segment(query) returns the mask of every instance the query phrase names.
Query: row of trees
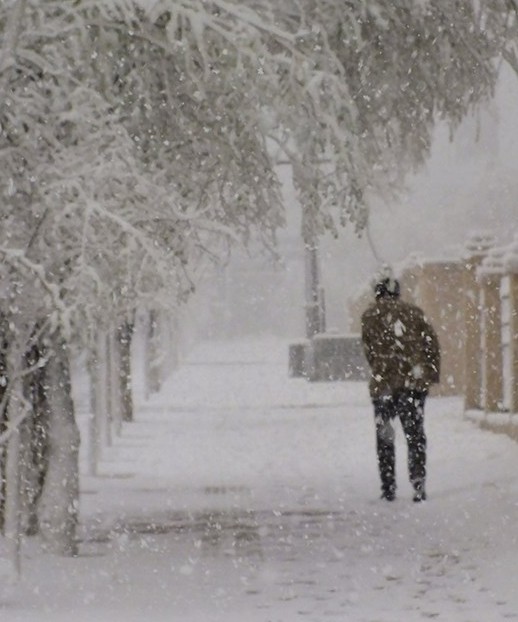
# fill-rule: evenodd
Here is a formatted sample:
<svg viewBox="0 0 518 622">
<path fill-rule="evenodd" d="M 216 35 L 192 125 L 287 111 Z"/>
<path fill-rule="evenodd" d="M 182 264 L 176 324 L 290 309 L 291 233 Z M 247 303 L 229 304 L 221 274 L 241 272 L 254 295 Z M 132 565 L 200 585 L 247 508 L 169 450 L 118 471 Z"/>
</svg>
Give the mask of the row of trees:
<svg viewBox="0 0 518 622">
<path fill-rule="evenodd" d="M 0 275 L 2 335 L 0 460 L 4 533 L 12 543 L 15 561 L 20 529 L 40 533 L 50 550 L 74 555 L 78 500 L 78 437 L 70 385 L 69 358 L 71 348 L 89 351 L 94 378 L 104 364 L 98 333 L 117 333 L 122 354 L 127 353 L 136 309 L 173 311 L 192 292 L 200 266 L 235 241 L 245 243 L 254 233 L 270 248 L 284 217 L 274 162 L 279 152 L 291 162 L 299 198 L 305 212 L 303 236 L 309 245 L 318 233 L 352 221 L 360 232 L 367 222 L 369 195 L 373 192 L 394 193 L 407 171 L 423 162 L 429 152 L 433 127 L 438 118 L 449 119 L 453 128 L 470 109 L 492 94 L 502 57 L 516 65 L 516 4 L 510 0 L 363 1 L 359 0 L 89 0 L 7 0 L 0 6 L 0 193 Z"/>
</svg>

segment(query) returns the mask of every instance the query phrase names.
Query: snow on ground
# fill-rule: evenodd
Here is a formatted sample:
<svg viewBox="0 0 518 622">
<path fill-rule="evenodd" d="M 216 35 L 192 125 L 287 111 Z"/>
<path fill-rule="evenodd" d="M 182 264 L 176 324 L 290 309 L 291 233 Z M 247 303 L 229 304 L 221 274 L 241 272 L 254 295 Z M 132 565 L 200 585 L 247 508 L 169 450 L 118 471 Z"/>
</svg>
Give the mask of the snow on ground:
<svg viewBox="0 0 518 622">
<path fill-rule="evenodd" d="M 136 422 L 124 426 L 122 434 L 103 454 L 99 477 L 82 476 L 80 556 L 70 560 L 39 553 L 34 542 L 24 543 L 23 582 L 11 595 L 0 597 L 0 622 L 124 621 L 129 622 L 278 622 L 340 620 L 356 622 L 414 621 L 432 619 L 458 622 L 488 622 L 518 619 L 517 561 L 518 557 L 518 446 L 507 437 L 483 431 L 463 418 L 460 399 L 430 399 L 425 410 L 429 449 L 428 502 L 414 505 L 406 472 L 404 438 L 398 428 L 398 499 L 392 504 L 379 500 L 371 408 L 365 383 L 313 383 L 287 377 L 287 343 L 266 339 L 253 342 L 215 343 L 200 346 L 152 399 L 137 406 Z"/>
</svg>

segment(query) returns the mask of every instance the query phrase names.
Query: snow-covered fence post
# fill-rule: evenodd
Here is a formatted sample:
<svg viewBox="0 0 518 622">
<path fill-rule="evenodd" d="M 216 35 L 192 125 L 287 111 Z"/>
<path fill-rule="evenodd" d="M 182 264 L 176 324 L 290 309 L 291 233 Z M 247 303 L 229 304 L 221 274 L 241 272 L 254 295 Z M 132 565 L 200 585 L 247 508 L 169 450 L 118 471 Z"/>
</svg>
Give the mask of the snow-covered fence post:
<svg viewBox="0 0 518 622">
<path fill-rule="evenodd" d="M 481 409 L 481 364 L 480 357 L 481 335 L 481 316 L 482 312 L 480 300 L 480 290 L 476 275 L 478 267 L 489 250 L 495 243 L 492 234 L 484 233 L 474 233 L 468 240 L 465 245 L 464 308 L 464 318 L 466 333 L 464 356 L 464 362 L 466 373 L 464 395 L 464 410 L 471 410 Z"/>
<path fill-rule="evenodd" d="M 513 242 L 507 247 L 503 261 L 503 267 L 508 287 L 508 297 L 509 347 L 509 357 L 508 359 L 509 369 L 504 372 L 504 378 L 507 374 L 509 385 L 509 408 L 511 413 L 518 413 L 518 302 L 518 233 L 514 238 Z"/>
<path fill-rule="evenodd" d="M 493 248 L 488 253 L 478 268 L 477 277 L 481 287 L 481 297 L 483 311 L 482 322 L 482 405 L 486 413 L 493 413 L 503 410 L 504 402 L 502 339 L 502 314 L 501 285 L 503 270 L 503 255 L 506 249 L 500 248 Z"/>
</svg>

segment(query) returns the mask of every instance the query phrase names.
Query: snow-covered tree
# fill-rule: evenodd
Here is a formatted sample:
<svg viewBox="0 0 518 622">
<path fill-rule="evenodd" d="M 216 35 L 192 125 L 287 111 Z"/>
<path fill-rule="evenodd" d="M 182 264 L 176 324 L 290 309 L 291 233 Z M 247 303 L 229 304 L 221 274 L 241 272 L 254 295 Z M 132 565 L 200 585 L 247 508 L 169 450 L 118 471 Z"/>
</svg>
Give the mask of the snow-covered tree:
<svg viewBox="0 0 518 622">
<path fill-rule="evenodd" d="M 336 232 L 336 214 L 342 222 L 352 221 L 360 231 L 368 218 L 369 199 L 373 193 L 392 196 L 400 190 L 406 174 L 423 164 L 429 154 L 434 127 L 441 120 L 446 120 L 453 129 L 472 108 L 492 95 L 502 55 L 516 28 L 516 8 L 510 3 L 498 0 L 481 3 L 470 0 L 450 1 L 380 0 L 369 2 L 354 1 L 314 0 L 299 1 L 282 3 L 282 20 L 295 40 L 290 62 L 286 62 L 277 93 L 269 94 L 289 144 L 293 147 L 296 179 L 304 204 L 311 214 L 310 225 L 316 232 L 328 227 Z M 281 49 L 280 54 L 284 59 L 287 53 Z"/>
<path fill-rule="evenodd" d="M 9 424 L 2 440 L 12 442 L 7 455 L 19 455 L 20 436 L 16 427 L 28 419 L 31 411 L 19 381 L 28 352 L 35 346 L 42 355 L 34 366 L 45 369 L 46 398 L 50 420 L 46 435 L 48 466 L 39 503 L 41 528 L 53 551 L 73 552 L 77 502 L 77 465 L 78 439 L 67 377 L 66 344 L 70 339 L 88 341 L 91 331 L 121 320 L 138 305 L 169 305 L 192 288 L 185 265 L 210 249 L 211 237 L 246 235 L 252 223 L 273 229 L 275 217 L 269 214 L 268 197 L 274 184 L 261 135 L 246 130 L 246 121 L 235 101 L 236 135 L 222 130 L 220 154 L 210 141 L 211 108 L 186 118 L 183 133 L 163 130 L 169 118 L 148 114 L 154 103 L 159 111 L 164 107 L 164 81 L 146 83 L 147 63 L 160 61 L 154 46 L 137 51 L 146 61 L 126 72 L 119 53 L 131 54 L 131 22 L 139 17 L 133 6 L 111 7 L 102 3 L 77 3 L 73 6 L 35 0 L 4 5 L 4 21 L 11 36 L 3 49 L 0 155 L 3 167 L 1 184 L 4 197 L 0 249 L 3 264 L 2 287 L 9 302 L 4 310 L 8 332 Z M 16 481 L 9 487 L 7 515 L 16 522 Z M 168 142 L 184 139 L 185 149 L 170 150 Z M 204 168 L 202 160 L 212 158 L 212 151 L 218 155 Z M 98 71 L 101 60 L 106 63 L 105 71 Z M 209 190 L 218 196 L 211 202 Z M 176 169 L 171 165 L 184 157 Z"/>
<path fill-rule="evenodd" d="M 292 161 L 296 185 L 305 213 L 304 225 L 313 235 L 351 221 L 360 232 L 367 222 L 370 197 L 374 194 L 396 195 L 407 173 L 422 165 L 429 154 L 435 123 L 445 119 L 453 130 L 469 111 L 492 95 L 501 60 L 516 60 L 516 4 L 507 0 L 439 2 L 404 0 L 396 3 L 385 0 L 339 2 L 335 0 L 248 0 L 241 2 L 222 0 L 137 0 L 146 19 L 132 21 L 129 54 L 123 55 L 136 82 L 121 81 L 123 93 L 143 92 L 135 84 L 142 80 L 142 63 L 150 70 L 147 82 L 148 95 L 139 102 L 155 120 L 143 140 L 165 155 L 174 154 L 172 173 L 183 197 L 195 198 L 198 205 L 214 204 L 216 196 L 205 166 L 219 180 L 218 192 L 232 169 L 234 147 L 247 154 L 255 153 L 255 138 L 247 145 L 250 136 L 269 136 Z M 244 178 L 249 193 L 236 195 L 249 201 L 255 181 L 264 186 L 271 177 L 268 159 L 239 156 L 240 169 L 245 175 L 249 160 L 258 173 Z M 266 204 L 258 202 L 264 214 L 278 222 L 278 195 L 271 193 Z M 251 211 L 235 200 L 229 206 L 223 195 L 223 208 L 227 217 Z M 167 136 L 170 129 L 177 138 L 164 145 L 156 137 Z M 187 169 L 194 158 L 200 165 L 194 174 Z M 228 144 L 229 131 L 233 140 L 229 150 L 220 147 Z M 195 133 L 201 120 L 204 134 Z M 149 62 L 149 52 L 158 62 Z"/>
<path fill-rule="evenodd" d="M 85 25 L 53 3 L 34 2 L 7 7 L 11 31 L 16 33 L 3 66 L 4 97 L 1 112 L 0 158 L 3 166 L 0 253 L 4 267 L 0 279 L 4 297 L 3 314 L 7 327 L 8 425 L 2 440 L 9 443 L 7 456 L 19 454 L 17 425 L 28 420 L 31 411 L 20 382 L 26 362 L 26 353 L 36 347 L 41 354 L 35 369 L 45 368 L 45 396 L 49 421 L 46 436 L 48 464 L 39 503 L 40 526 L 52 550 L 74 552 L 77 502 L 77 457 L 79 440 L 75 424 L 68 376 L 67 345 L 71 339 L 87 341 L 91 330 L 121 316 L 138 301 L 154 300 L 165 290 L 174 295 L 182 289 L 181 276 L 185 265 L 178 252 L 186 246 L 182 240 L 190 224 L 187 217 L 182 222 L 164 207 L 173 205 L 173 197 L 143 170 L 135 144 L 102 94 L 95 89 L 97 78 L 82 43 Z M 8 486 L 6 516 L 16 521 L 16 485 Z M 14 532 L 8 523 L 5 532 Z"/>
</svg>

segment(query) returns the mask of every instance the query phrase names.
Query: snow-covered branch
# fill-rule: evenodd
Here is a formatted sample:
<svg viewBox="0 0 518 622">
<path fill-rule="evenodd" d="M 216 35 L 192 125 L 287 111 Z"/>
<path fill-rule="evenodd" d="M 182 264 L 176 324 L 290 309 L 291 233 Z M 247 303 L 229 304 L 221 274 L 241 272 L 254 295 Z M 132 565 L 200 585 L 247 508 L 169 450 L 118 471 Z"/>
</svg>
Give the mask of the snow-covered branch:
<svg viewBox="0 0 518 622">
<path fill-rule="evenodd" d="M 5 28 L 3 34 L 3 43 L 0 52 L 0 111 L 4 105 L 5 93 L 9 80 L 8 69 L 14 66 L 16 62 L 15 55 L 17 51 L 18 42 L 26 7 L 27 0 L 15 0 L 14 5 L 10 8 L 10 12 L 7 18 Z"/>
</svg>

